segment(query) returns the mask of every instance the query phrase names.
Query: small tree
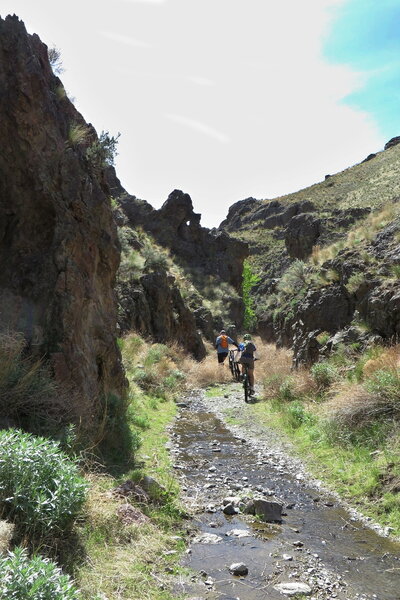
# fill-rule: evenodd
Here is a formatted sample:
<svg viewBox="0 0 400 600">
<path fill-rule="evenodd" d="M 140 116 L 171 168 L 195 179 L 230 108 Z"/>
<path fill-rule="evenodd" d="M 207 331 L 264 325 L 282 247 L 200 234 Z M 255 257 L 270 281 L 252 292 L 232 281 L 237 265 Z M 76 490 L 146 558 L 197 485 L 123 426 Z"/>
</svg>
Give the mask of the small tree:
<svg viewBox="0 0 400 600">
<path fill-rule="evenodd" d="M 244 311 L 244 327 L 249 330 L 253 329 L 256 323 L 256 314 L 254 308 L 254 300 L 251 294 L 252 289 L 260 280 L 260 276 L 254 273 L 250 264 L 246 259 L 243 264 L 242 285 L 242 293 L 245 310 Z"/>
<path fill-rule="evenodd" d="M 49 62 L 54 74 L 57 75 L 61 75 L 64 71 L 64 70 L 61 57 L 61 53 L 59 49 L 54 46 L 55 47 L 49 48 L 48 49 L 48 54 Z"/>
<path fill-rule="evenodd" d="M 90 164 L 95 171 L 99 171 L 109 166 L 114 166 L 115 156 L 118 154 L 116 148 L 117 148 L 118 140 L 121 134 L 119 133 L 115 137 L 110 135 L 108 131 L 102 131 L 97 141 L 96 141 L 87 149 L 86 154 L 88 160 Z"/>
</svg>

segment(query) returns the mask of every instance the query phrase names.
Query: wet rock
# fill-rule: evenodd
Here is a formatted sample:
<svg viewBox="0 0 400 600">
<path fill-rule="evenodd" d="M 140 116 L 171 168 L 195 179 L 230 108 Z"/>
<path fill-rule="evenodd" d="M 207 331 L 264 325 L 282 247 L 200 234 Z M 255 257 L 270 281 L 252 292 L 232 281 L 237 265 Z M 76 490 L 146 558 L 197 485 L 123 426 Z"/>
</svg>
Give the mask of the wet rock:
<svg viewBox="0 0 400 600">
<path fill-rule="evenodd" d="M 251 535 L 250 531 L 246 530 L 237 529 L 233 529 L 225 533 L 226 536 L 239 537 L 237 538 L 247 537 L 251 537 Z"/>
<path fill-rule="evenodd" d="M 238 513 L 238 509 L 232 504 L 231 503 L 224 506 L 223 510 L 224 514 L 229 515 L 234 515 Z"/>
<path fill-rule="evenodd" d="M 288 561 L 292 561 L 293 559 L 293 557 L 291 555 L 287 554 L 283 554 L 282 556 L 283 560 Z"/>
<path fill-rule="evenodd" d="M 291 596 L 298 594 L 310 595 L 312 592 L 312 590 L 308 584 L 300 582 L 289 582 L 287 583 L 281 583 L 274 585 L 274 589 L 279 592 L 286 595 Z"/>
<path fill-rule="evenodd" d="M 229 570 L 233 575 L 240 576 L 244 576 L 248 574 L 248 568 L 246 564 L 241 562 L 239 563 L 234 563 L 230 565 Z"/>
<path fill-rule="evenodd" d="M 270 501 L 263 498 L 258 499 L 254 499 L 247 503 L 244 512 L 248 514 L 253 514 L 261 517 L 264 522 L 271 522 L 276 521 L 281 522 L 282 518 L 282 504 L 278 502 L 274 501 Z"/>
<path fill-rule="evenodd" d="M 293 544 L 292 545 L 298 548 L 300 548 L 304 546 L 304 543 L 298 540 L 298 541 L 293 542 Z"/>
<path fill-rule="evenodd" d="M 201 534 L 197 536 L 193 539 L 193 543 L 210 544 L 215 544 L 219 543 L 222 539 L 221 537 L 216 534 L 210 533 L 201 533 Z"/>
</svg>

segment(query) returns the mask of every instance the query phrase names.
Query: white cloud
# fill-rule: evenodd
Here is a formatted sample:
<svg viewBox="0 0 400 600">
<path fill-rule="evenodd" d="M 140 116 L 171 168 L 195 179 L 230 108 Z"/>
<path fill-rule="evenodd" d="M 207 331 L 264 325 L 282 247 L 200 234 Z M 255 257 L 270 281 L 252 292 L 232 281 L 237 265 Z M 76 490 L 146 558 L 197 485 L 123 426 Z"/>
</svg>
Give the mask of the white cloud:
<svg viewBox="0 0 400 600">
<path fill-rule="evenodd" d="M 197 76 L 192 76 L 187 79 L 191 82 L 199 86 L 203 86 L 210 87 L 215 85 L 215 83 L 211 80 L 205 77 Z"/>
<path fill-rule="evenodd" d="M 102 31 L 101 34 L 102 35 L 113 41 L 134 47 L 139 48 L 148 49 L 152 47 L 149 43 L 121 34 L 113 32 L 108 32 Z"/>
<path fill-rule="evenodd" d="M 171 114 L 167 114 L 166 117 L 170 120 L 179 124 L 187 127 L 193 130 L 203 134 L 221 143 L 226 144 L 230 141 L 229 137 L 223 133 L 203 123 L 190 118 L 185 117 L 180 115 Z"/>
</svg>

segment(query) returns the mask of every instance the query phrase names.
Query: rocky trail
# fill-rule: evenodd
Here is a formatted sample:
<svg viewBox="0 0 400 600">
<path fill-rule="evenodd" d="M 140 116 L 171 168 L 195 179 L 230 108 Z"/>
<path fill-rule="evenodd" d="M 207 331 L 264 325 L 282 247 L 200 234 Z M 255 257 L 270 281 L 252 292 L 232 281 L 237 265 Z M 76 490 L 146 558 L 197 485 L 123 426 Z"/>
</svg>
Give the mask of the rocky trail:
<svg viewBox="0 0 400 600">
<path fill-rule="evenodd" d="M 190 580 L 178 581 L 176 591 L 191 600 L 257 600 L 289 597 L 325 600 L 400 600 L 400 545 L 384 536 L 388 533 L 376 527 L 368 520 L 345 507 L 338 497 L 324 489 L 320 482 L 310 477 L 299 460 L 290 456 L 290 447 L 281 441 L 278 435 L 256 423 L 250 407 L 243 402 L 241 386 L 232 384 L 222 397 L 206 397 L 202 392 L 180 403 L 181 410 L 171 430 L 170 450 L 174 457 L 174 466 L 180 475 L 185 503 L 195 515 L 196 533 L 183 563 L 196 573 Z M 268 522 L 244 512 L 251 510 L 258 498 L 257 514 L 264 513 Z"/>
</svg>

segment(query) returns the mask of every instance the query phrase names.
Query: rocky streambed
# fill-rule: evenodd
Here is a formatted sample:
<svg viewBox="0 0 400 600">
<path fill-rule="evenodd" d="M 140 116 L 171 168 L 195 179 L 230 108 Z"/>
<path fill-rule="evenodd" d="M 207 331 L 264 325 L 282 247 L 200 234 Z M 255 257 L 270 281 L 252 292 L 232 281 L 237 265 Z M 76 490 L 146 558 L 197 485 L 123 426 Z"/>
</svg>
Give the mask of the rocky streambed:
<svg viewBox="0 0 400 600">
<path fill-rule="evenodd" d="M 300 461 L 290 456 L 290 451 L 275 433 L 264 428 L 255 421 L 250 406 L 244 404 L 240 387 L 232 385 L 227 395 L 209 398 L 199 393 L 181 404 L 181 410 L 171 431 L 171 451 L 174 456 L 174 466 L 182 480 L 184 500 L 195 517 L 196 533 L 183 563 L 195 572 L 192 578 L 181 580 L 177 585 L 177 592 L 192 600 L 259 600 L 289 597 L 325 600 L 400 600 L 400 545 L 384 536 L 384 530 L 375 530 L 368 521 L 345 507 L 336 496 L 323 489 L 321 483 L 309 477 Z M 268 522 L 244 512 L 254 498 L 267 505 L 281 505 L 280 514 L 271 514 Z M 228 412 L 240 425 L 224 424 Z"/>
</svg>

